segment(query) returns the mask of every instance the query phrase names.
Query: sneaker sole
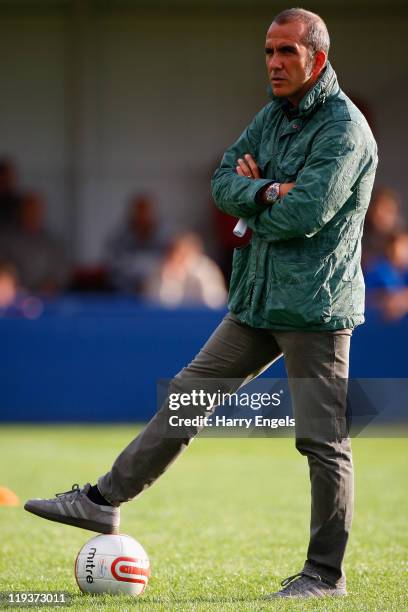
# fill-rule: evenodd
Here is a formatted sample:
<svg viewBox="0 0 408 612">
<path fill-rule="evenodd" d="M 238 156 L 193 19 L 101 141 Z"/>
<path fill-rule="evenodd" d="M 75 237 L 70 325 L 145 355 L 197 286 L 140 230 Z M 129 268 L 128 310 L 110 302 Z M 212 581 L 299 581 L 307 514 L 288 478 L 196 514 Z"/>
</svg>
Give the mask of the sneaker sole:
<svg viewBox="0 0 408 612">
<path fill-rule="evenodd" d="M 274 594 L 263 596 L 261 599 L 265 601 L 269 601 L 277 599 L 322 599 L 334 597 L 345 597 L 349 594 L 346 592 L 341 592 L 337 593 L 328 593 L 322 596 L 312 595 L 284 595 Z"/>
<path fill-rule="evenodd" d="M 99 533 L 117 535 L 119 532 L 119 527 L 117 528 L 104 524 L 98 523 L 98 522 L 82 518 L 77 518 L 58 514 L 58 515 L 46 512 L 36 507 L 32 507 L 27 502 L 24 506 L 25 510 L 35 515 L 48 520 L 92 531 Z"/>
</svg>

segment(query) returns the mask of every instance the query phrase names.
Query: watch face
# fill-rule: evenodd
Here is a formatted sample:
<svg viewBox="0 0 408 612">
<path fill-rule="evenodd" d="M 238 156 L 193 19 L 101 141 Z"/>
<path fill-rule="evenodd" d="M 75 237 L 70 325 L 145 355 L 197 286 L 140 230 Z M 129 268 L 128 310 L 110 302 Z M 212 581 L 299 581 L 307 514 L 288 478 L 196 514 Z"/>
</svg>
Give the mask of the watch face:
<svg viewBox="0 0 408 612">
<path fill-rule="evenodd" d="M 270 202 L 274 202 L 278 199 L 279 193 L 279 189 L 277 185 L 273 184 L 268 187 L 266 194 L 266 199 Z"/>
</svg>

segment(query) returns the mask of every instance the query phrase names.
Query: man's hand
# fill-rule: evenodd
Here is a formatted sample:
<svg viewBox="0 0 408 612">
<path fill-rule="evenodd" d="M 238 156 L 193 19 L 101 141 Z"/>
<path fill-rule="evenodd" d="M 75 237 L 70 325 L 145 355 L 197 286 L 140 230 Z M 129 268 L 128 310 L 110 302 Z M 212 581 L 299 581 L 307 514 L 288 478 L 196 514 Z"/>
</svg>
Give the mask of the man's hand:
<svg viewBox="0 0 408 612">
<path fill-rule="evenodd" d="M 292 182 L 293 183 L 280 183 L 279 192 L 279 198 L 282 199 L 296 184 Z"/>
<path fill-rule="evenodd" d="M 237 164 L 236 168 L 237 174 L 248 178 L 255 179 L 261 178 L 260 172 L 256 162 L 249 153 L 244 155 L 244 158 L 240 158 L 237 160 Z"/>
<path fill-rule="evenodd" d="M 256 179 L 261 178 L 260 172 L 256 162 L 248 152 L 243 158 L 238 158 L 237 163 L 236 170 L 238 175 L 252 179 Z M 279 198 L 282 199 L 295 185 L 295 183 L 280 183 L 279 192 Z M 261 197 L 262 200 L 262 194 Z"/>
<path fill-rule="evenodd" d="M 408 313 L 408 288 L 404 288 L 392 293 L 384 292 L 382 296 L 380 293 L 379 303 L 385 319 L 389 321 L 395 321 L 400 319 Z"/>
</svg>

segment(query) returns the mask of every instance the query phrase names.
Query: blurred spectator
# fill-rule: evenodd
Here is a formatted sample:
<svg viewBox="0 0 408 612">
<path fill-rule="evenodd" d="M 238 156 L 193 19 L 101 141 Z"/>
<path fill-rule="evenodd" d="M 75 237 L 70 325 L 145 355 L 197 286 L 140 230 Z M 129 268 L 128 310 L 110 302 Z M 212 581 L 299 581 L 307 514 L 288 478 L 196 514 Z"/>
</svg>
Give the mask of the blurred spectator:
<svg viewBox="0 0 408 612">
<path fill-rule="evenodd" d="M 22 286 L 27 289 L 39 293 L 54 293 L 64 288 L 68 279 L 69 269 L 66 254 L 62 244 L 55 236 L 44 227 L 44 200 L 38 193 L 27 193 L 22 197 L 18 209 L 17 226 L 7 231 L 3 230 L 0 237 L 0 256 L 11 263 L 16 267 Z"/>
<path fill-rule="evenodd" d="M 390 320 L 395 320 L 404 316 L 408 311 L 408 233 L 399 233 L 389 237 L 384 256 L 380 257 L 367 268 L 365 275 L 365 280 L 368 293 L 368 301 L 379 308 L 383 313 L 384 317 Z"/>
<path fill-rule="evenodd" d="M 2 157 L 0 160 L 0 227 L 16 224 L 20 196 L 17 191 L 17 177 L 15 167 L 11 160 Z"/>
<path fill-rule="evenodd" d="M 0 262 L 0 315 L 9 309 L 16 301 L 18 288 L 18 281 L 17 272 L 14 266 L 6 262 Z"/>
<path fill-rule="evenodd" d="M 168 306 L 191 305 L 203 305 L 213 308 L 222 307 L 226 302 L 227 293 L 222 273 L 218 267 L 209 257 L 204 254 L 202 241 L 198 235 L 193 233 L 185 233 L 175 239 L 169 249 L 161 265 L 149 282 L 146 288 L 145 296 Z"/>
<path fill-rule="evenodd" d="M 0 261 L 0 317 L 13 317 L 35 319 L 39 317 L 43 312 L 43 304 L 39 298 L 31 295 L 19 286 L 19 281 L 16 268 L 8 262 Z"/>
<path fill-rule="evenodd" d="M 125 222 L 121 228 L 108 240 L 107 253 L 105 259 L 111 284 L 114 288 L 125 292 L 140 293 L 153 272 L 157 267 L 168 244 L 168 231 L 159 223 L 152 198 L 146 194 L 139 194 L 131 198 Z"/>
<path fill-rule="evenodd" d="M 399 195 L 394 190 L 384 187 L 375 191 L 368 209 L 365 223 L 362 246 L 362 265 L 365 270 L 380 257 L 385 255 L 385 249 L 390 237 L 403 229 L 403 223 L 401 215 L 401 203 Z"/>
</svg>

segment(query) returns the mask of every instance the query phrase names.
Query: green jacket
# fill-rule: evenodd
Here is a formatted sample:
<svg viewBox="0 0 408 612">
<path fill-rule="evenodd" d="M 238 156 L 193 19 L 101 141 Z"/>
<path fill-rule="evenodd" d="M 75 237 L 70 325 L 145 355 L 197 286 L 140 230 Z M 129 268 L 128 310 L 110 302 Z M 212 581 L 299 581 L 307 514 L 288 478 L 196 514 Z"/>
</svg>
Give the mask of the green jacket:
<svg viewBox="0 0 408 612">
<path fill-rule="evenodd" d="M 256 116 L 237 141 L 225 154 L 212 180 L 212 193 L 217 206 L 228 214 L 246 219 L 253 232 L 250 244 L 235 250 L 228 305 L 230 310 L 242 321 L 254 327 L 289 330 L 298 329 L 314 331 L 352 328 L 364 321 L 364 282 L 360 264 L 363 224 L 371 193 L 377 164 L 377 147 L 370 129 L 363 115 L 339 88 L 335 73 L 329 63 L 321 77 L 300 103 L 296 117 L 291 119 L 286 101 L 274 97 Z M 256 203 L 256 193 L 272 180 L 279 182 L 296 182 L 295 186 L 284 199 L 269 207 Z M 258 163 L 263 179 L 249 179 L 236 174 L 236 160 L 249 152 Z"/>
</svg>

